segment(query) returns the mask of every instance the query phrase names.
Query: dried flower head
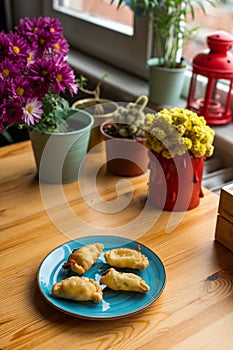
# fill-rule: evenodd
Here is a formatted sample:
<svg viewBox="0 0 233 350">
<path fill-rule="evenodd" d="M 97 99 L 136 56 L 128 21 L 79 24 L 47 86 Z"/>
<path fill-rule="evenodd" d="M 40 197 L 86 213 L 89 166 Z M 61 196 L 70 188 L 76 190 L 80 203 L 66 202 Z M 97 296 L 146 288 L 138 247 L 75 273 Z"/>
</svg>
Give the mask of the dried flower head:
<svg viewBox="0 0 233 350">
<path fill-rule="evenodd" d="M 208 157 L 212 155 L 214 149 L 213 142 L 215 133 L 213 129 L 207 125 L 204 117 L 200 117 L 194 112 L 187 109 L 177 108 L 168 109 L 164 108 L 164 109 L 155 114 L 146 114 L 146 146 L 150 149 L 158 153 L 162 153 L 165 158 L 171 158 L 177 155 L 181 155 L 188 151 L 196 158 L 204 156 Z"/>
</svg>

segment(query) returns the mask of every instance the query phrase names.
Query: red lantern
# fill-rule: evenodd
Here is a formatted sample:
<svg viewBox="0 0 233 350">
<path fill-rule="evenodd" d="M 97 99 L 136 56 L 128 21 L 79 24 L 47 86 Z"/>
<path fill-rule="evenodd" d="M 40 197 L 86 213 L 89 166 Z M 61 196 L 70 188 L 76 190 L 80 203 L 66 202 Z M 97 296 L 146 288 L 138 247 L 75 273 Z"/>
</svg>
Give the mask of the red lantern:
<svg viewBox="0 0 233 350">
<path fill-rule="evenodd" d="M 210 50 L 207 52 L 199 53 L 193 60 L 193 71 L 188 98 L 187 108 L 195 112 L 199 115 L 205 117 L 207 124 L 214 125 L 226 124 L 232 120 L 231 108 L 230 104 L 231 104 L 233 81 L 233 54 L 229 51 L 232 47 L 233 43 L 233 36 L 226 32 L 222 31 L 219 31 L 207 37 L 207 43 Z M 197 81 L 199 85 L 197 92 Z"/>
</svg>

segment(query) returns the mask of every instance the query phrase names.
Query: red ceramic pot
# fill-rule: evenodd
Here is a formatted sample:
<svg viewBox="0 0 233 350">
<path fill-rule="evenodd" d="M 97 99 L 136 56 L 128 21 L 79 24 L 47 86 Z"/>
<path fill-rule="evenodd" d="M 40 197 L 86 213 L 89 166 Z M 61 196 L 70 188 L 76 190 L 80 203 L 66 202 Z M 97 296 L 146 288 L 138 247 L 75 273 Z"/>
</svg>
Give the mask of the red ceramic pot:
<svg viewBox="0 0 233 350">
<path fill-rule="evenodd" d="M 162 155 L 152 151 L 149 151 L 150 162 L 149 165 L 150 170 L 149 183 L 149 197 L 152 203 L 158 208 L 170 211 L 184 211 L 192 209 L 199 205 L 200 199 L 203 195 L 201 184 L 205 157 L 196 158 L 189 154 L 188 152 L 181 156 L 176 156 L 170 159 L 166 159 Z"/>
<path fill-rule="evenodd" d="M 105 144 L 107 167 L 108 171 L 115 175 L 120 176 L 126 176 L 131 177 L 141 175 L 148 171 L 149 158 L 148 153 L 148 149 L 144 145 L 144 139 L 131 140 L 131 139 L 113 137 L 109 135 L 104 131 L 107 126 L 114 124 L 115 123 L 110 120 L 101 124 L 100 128 Z"/>
</svg>

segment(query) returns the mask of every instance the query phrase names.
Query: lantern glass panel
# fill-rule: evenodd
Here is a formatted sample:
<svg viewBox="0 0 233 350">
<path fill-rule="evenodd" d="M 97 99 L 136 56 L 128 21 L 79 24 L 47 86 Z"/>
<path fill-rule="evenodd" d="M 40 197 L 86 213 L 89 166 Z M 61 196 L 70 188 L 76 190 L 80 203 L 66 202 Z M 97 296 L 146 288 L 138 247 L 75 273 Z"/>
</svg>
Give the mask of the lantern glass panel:
<svg viewBox="0 0 233 350">
<path fill-rule="evenodd" d="M 197 76 L 196 80 L 197 84 L 196 88 L 194 92 L 194 96 L 193 96 L 195 100 L 202 98 L 205 96 L 206 87 L 208 82 L 208 78 L 204 76 L 200 75 L 197 74 Z"/>
<path fill-rule="evenodd" d="M 223 106 L 225 106 L 230 86 L 230 82 L 231 81 L 222 79 L 217 81 L 215 93 L 214 99 L 220 101 Z"/>
</svg>

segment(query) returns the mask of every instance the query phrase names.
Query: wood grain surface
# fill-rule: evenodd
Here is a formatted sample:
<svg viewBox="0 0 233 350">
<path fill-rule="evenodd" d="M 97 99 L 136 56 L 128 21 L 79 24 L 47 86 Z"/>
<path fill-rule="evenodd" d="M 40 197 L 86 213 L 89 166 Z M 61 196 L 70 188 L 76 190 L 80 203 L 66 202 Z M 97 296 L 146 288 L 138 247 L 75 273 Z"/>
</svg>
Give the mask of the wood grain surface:
<svg viewBox="0 0 233 350">
<path fill-rule="evenodd" d="M 1 189 L 0 212 L 0 286 L 1 301 L 0 350 L 66 350 L 70 349 L 85 350 L 161 350 L 170 349 L 175 350 L 198 349 L 213 350 L 217 349 L 228 350 L 233 349 L 233 253 L 214 240 L 219 197 L 205 189 L 205 195 L 198 207 L 185 213 L 162 212 L 148 204 L 147 193 L 148 174 L 130 179 L 115 177 L 107 172 L 104 163 L 104 154 L 92 154 L 88 157 L 84 173 L 84 179 L 71 184 L 59 185 L 39 184 L 30 142 L 24 142 L 0 148 L 0 183 Z M 69 316 L 50 306 L 40 293 L 37 284 L 37 272 L 42 261 L 50 251 L 71 239 L 94 234 L 115 234 L 134 239 L 152 249 L 161 259 L 166 269 L 167 279 L 165 289 L 159 298 L 146 309 L 135 315 L 114 320 L 103 321 L 85 320 Z"/>
</svg>

